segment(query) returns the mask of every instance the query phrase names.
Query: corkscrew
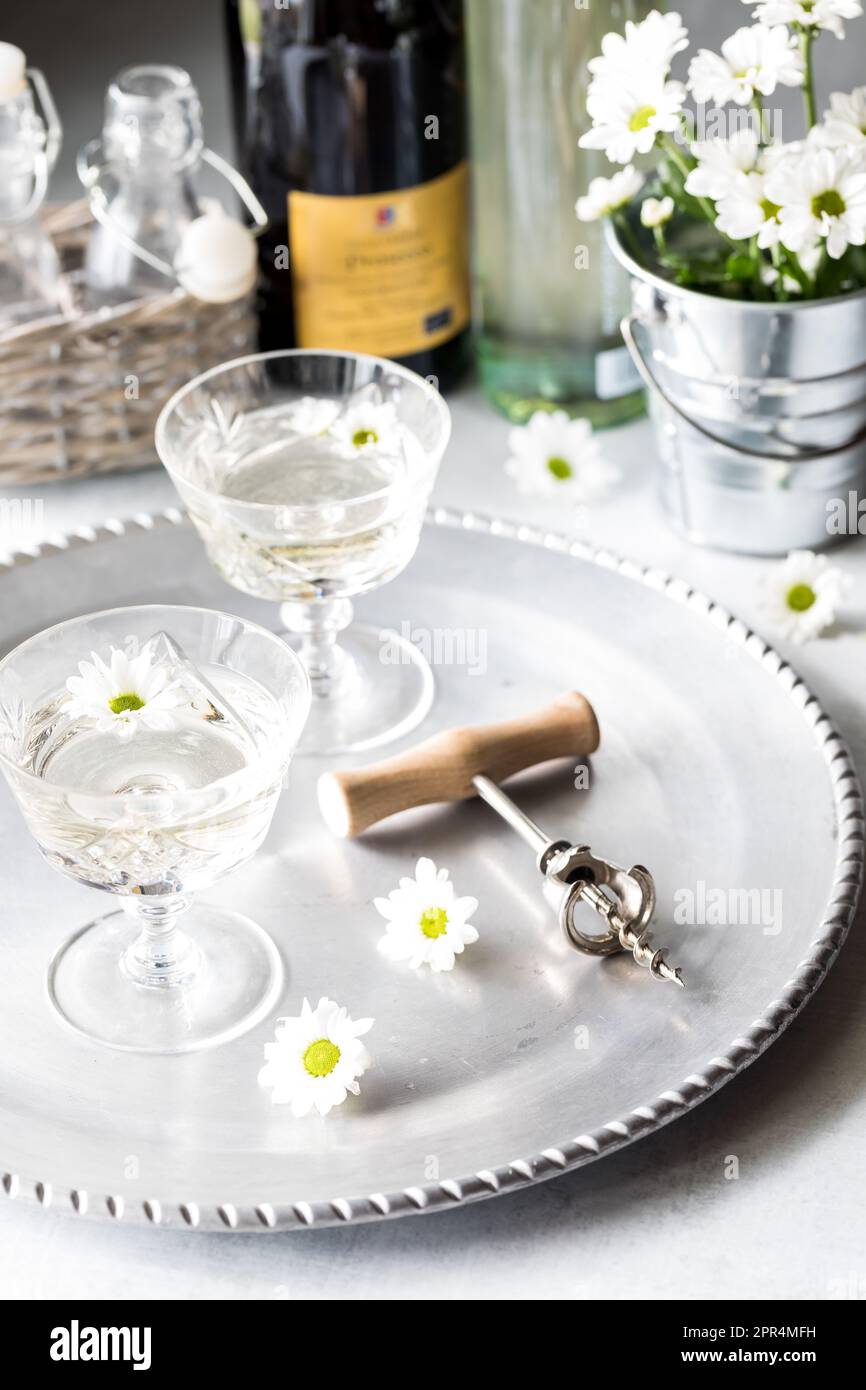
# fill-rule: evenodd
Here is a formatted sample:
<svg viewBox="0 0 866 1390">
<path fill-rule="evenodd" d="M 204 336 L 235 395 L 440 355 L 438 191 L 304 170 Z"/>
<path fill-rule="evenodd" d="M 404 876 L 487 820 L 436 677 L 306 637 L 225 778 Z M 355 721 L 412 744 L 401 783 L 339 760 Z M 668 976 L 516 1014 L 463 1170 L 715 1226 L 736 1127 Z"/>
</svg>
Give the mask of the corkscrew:
<svg viewBox="0 0 866 1390">
<path fill-rule="evenodd" d="M 668 980 L 683 987 L 682 971 L 668 964 L 663 949 L 653 947 L 648 929 L 655 907 L 655 886 L 649 870 L 639 864 L 626 869 L 593 853 L 589 845 L 549 837 L 498 785 L 518 771 L 555 758 L 588 756 L 599 747 L 599 727 L 591 704 L 575 691 L 531 715 L 494 725 L 456 729 L 437 735 L 402 754 L 364 768 L 324 774 L 319 781 L 319 803 L 327 825 L 337 836 L 353 838 L 384 818 L 414 806 L 479 796 L 535 851 L 537 867 L 544 876 L 543 894 L 555 912 L 567 941 L 576 950 L 596 957 L 625 950 L 657 980 Z M 606 924 L 603 932 L 585 932 L 578 923 L 578 907 L 590 906 Z"/>
</svg>

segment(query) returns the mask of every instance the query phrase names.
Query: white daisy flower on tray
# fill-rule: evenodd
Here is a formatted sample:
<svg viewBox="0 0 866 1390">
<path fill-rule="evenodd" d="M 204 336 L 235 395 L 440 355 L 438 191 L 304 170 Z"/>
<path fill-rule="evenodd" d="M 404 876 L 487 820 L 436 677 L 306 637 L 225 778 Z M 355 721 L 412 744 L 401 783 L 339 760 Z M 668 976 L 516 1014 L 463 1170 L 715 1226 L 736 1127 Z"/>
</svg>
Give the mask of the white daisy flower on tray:
<svg viewBox="0 0 866 1390">
<path fill-rule="evenodd" d="M 290 1104 L 292 1115 L 301 1118 L 314 1109 L 322 1116 L 345 1100 L 348 1093 L 359 1094 L 358 1080 L 371 1065 L 372 1059 L 360 1039 L 374 1024 L 372 1017 L 353 1021 L 345 1008 L 323 996 L 314 1010 L 304 998 L 300 1016 L 281 1018 L 276 1022 L 275 1041 L 265 1044 L 266 1065 L 259 1071 L 259 1084 L 272 1089 L 271 1101 L 275 1104 Z"/>
<path fill-rule="evenodd" d="M 784 636 L 798 644 L 817 636 L 834 621 L 847 587 L 847 580 L 839 568 L 830 566 L 826 558 L 806 550 L 793 551 L 779 564 L 774 565 L 763 574 L 761 588 L 761 606 L 769 622 Z"/>
<path fill-rule="evenodd" d="M 164 731 L 180 727 L 179 709 L 190 704 L 177 681 L 170 679 L 170 671 L 164 662 L 155 661 L 150 644 L 134 657 L 129 657 L 122 649 L 112 648 L 107 663 L 94 651 L 90 661 L 79 663 L 79 675 L 71 677 L 65 682 L 69 697 L 64 706 L 64 713 L 71 718 L 92 719 L 99 731 L 112 731 L 124 738 L 132 736 L 139 728 Z"/>
<path fill-rule="evenodd" d="M 863 245 L 866 241 L 866 150 L 831 150 L 810 147 L 798 159 L 781 161 L 766 178 L 766 198 L 780 206 L 781 241 L 789 250 L 797 252 L 821 238 L 825 240 L 827 253 L 833 259 L 840 259 L 849 245 Z"/>
<path fill-rule="evenodd" d="M 643 175 L 637 172 L 633 165 L 629 164 L 623 169 L 615 172 L 610 178 L 598 177 L 591 180 L 587 194 L 577 199 L 576 214 L 581 221 L 593 221 L 609 215 L 628 203 L 640 191 L 644 181 Z"/>
<path fill-rule="evenodd" d="M 838 38 L 844 38 L 844 27 L 843 20 L 856 18 L 864 12 L 859 0 L 759 0 L 753 16 L 763 25 L 796 24 L 805 29 L 817 30 L 822 29 L 833 33 Z M 744 4 L 751 5 L 755 0 L 743 0 Z"/>
<path fill-rule="evenodd" d="M 514 426 L 509 433 L 510 455 L 504 467 L 521 493 L 550 497 L 554 496 L 581 502 L 604 491 L 619 476 L 618 470 L 605 460 L 588 420 L 582 418 L 572 419 L 563 411 L 536 411 L 525 426 Z"/>
<path fill-rule="evenodd" d="M 385 935 L 378 941 L 379 950 L 391 960 L 408 962 L 413 969 L 427 963 L 434 972 L 451 971 L 456 957 L 464 951 L 465 946 L 478 940 L 478 932 L 469 920 L 479 907 L 475 897 L 458 897 L 447 869 L 438 869 L 430 858 L 420 858 L 416 866 L 414 880 L 405 876 L 387 898 L 375 898 L 374 905 L 388 923 Z"/>
</svg>

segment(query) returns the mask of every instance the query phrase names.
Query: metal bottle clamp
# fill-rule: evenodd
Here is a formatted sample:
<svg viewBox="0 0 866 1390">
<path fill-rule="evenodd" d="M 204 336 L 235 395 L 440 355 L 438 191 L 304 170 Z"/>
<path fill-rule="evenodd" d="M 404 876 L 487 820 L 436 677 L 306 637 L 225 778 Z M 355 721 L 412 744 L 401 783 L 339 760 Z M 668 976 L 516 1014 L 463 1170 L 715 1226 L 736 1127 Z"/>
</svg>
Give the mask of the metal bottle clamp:
<svg viewBox="0 0 866 1390">
<path fill-rule="evenodd" d="M 7 223 L 16 224 L 28 221 L 42 206 L 47 192 L 49 176 L 55 164 L 62 140 L 62 126 L 45 77 L 39 69 L 27 68 L 25 76 L 33 92 L 37 115 L 44 127 L 45 135 L 41 148 L 35 150 L 33 164 L 33 187 L 31 195 L 26 204 L 18 213 L 5 219 Z"/>
<path fill-rule="evenodd" d="M 115 238 L 142 261 L 169 278 L 175 279 L 175 266 L 152 253 L 135 241 L 114 219 L 108 210 L 108 198 L 101 182 L 107 167 L 102 156 L 102 140 L 98 137 L 88 142 L 79 152 L 76 163 L 77 175 L 88 193 L 94 219 L 111 231 Z M 246 180 L 228 161 L 206 147 L 202 147 L 198 157 L 223 177 L 236 192 L 253 219 L 254 227 L 250 229 L 254 236 L 259 235 L 267 228 L 269 220 L 266 211 Z"/>
</svg>

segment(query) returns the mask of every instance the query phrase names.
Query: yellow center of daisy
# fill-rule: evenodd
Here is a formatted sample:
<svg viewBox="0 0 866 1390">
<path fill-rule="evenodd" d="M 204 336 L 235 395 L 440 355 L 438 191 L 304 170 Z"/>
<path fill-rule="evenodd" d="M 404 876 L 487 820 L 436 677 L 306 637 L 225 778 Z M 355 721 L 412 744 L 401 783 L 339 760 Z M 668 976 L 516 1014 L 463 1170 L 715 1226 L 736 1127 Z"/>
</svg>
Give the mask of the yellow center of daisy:
<svg viewBox="0 0 866 1390">
<path fill-rule="evenodd" d="M 787 606 L 794 612 L 806 612 L 815 602 L 817 597 L 814 589 L 806 583 L 794 584 L 788 591 L 786 597 Z"/>
<path fill-rule="evenodd" d="M 655 107 L 648 105 L 637 108 L 632 115 L 629 122 L 629 129 L 633 132 L 637 132 L 647 128 L 651 120 L 657 113 Z"/>
<path fill-rule="evenodd" d="M 318 1078 L 323 1077 L 331 1073 L 336 1066 L 341 1054 L 339 1047 L 329 1039 L 323 1038 L 310 1043 L 303 1056 L 303 1064 L 309 1075 Z"/>
<path fill-rule="evenodd" d="M 419 923 L 422 934 L 431 939 L 436 939 L 444 934 L 448 925 L 448 917 L 446 912 L 442 907 L 426 909 L 421 915 Z"/>
<path fill-rule="evenodd" d="M 765 220 L 769 221 L 777 218 L 781 207 L 765 197 L 760 204 Z"/>
<path fill-rule="evenodd" d="M 144 707 L 145 703 L 136 693 L 122 693 L 113 698 L 108 701 L 109 707 L 112 712 L 117 715 L 131 711 L 137 711 Z"/>
<path fill-rule="evenodd" d="M 378 444 L 378 435 L 375 430 L 368 428 L 360 428 L 353 433 L 352 442 L 356 448 L 361 448 L 371 444 Z"/>
<path fill-rule="evenodd" d="M 558 456 L 554 456 L 547 459 L 547 468 L 554 478 L 563 481 L 569 479 L 573 474 L 573 469 L 566 459 Z"/>
<path fill-rule="evenodd" d="M 838 191 L 834 189 L 830 189 L 812 198 L 812 213 L 818 219 L 825 213 L 832 217 L 841 216 L 846 210 L 846 203 Z"/>
</svg>

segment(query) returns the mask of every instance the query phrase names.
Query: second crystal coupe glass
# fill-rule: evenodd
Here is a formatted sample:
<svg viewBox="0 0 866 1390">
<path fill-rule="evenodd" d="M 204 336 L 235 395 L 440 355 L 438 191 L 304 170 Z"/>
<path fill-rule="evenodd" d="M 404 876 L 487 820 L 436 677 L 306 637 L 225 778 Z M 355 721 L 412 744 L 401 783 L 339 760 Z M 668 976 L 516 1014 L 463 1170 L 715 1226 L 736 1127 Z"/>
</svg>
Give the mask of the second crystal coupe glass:
<svg viewBox="0 0 866 1390">
<path fill-rule="evenodd" d="M 210 560 L 229 583 L 246 593 L 281 603 L 281 618 L 311 677 L 313 701 L 302 750 L 324 752 L 372 747 L 407 732 L 426 714 L 432 701 L 433 675 L 417 647 L 392 631 L 352 624 L 351 598 L 393 579 L 411 559 L 417 547 L 426 504 L 450 433 L 450 414 L 437 389 L 417 375 L 388 361 L 356 354 L 294 350 L 258 355 L 229 362 L 191 381 L 167 403 L 156 426 L 156 448 L 204 541 Z"/>
<path fill-rule="evenodd" d="M 86 1037 L 129 1050 L 172 1053 L 225 1041 L 250 1027 L 276 1002 L 283 978 L 279 953 L 267 933 L 241 913 L 192 901 L 193 895 L 248 862 L 267 833 L 288 766 L 309 709 L 309 679 L 287 644 L 257 625 L 217 612 L 185 607 L 141 606 L 74 618 L 27 640 L 0 662 L 0 764 L 40 850 L 49 863 L 81 883 L 115 895 L 122 909 L 87 924 L 59 948 L 49 970 L 49 997 L 64 1021 Z"/>
</svg>

